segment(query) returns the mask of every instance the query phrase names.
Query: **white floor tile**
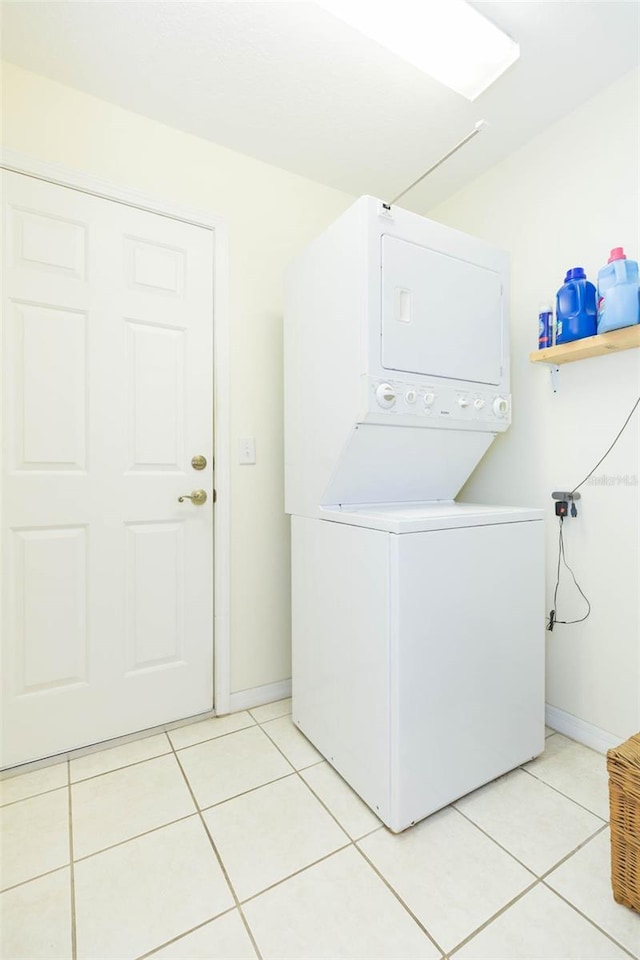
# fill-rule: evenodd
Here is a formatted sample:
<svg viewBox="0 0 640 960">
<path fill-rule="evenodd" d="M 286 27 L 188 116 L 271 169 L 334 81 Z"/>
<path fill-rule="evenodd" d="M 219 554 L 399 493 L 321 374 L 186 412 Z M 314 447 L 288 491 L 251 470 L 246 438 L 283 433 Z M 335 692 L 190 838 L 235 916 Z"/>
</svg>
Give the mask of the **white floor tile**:
<svg viewBox="0 0 640 960">
<path fill-rule="evenodd" d="M 233 899 L 199 817 L 194 816 L 100 853 L 76 864 L 75 877 L 78 959 L 95 960 L 137 957 L 163 944 L 233 906 Z"/>
<path fill-rule="evenodd" d="M 262 723 L 283 716 L 291 714 L 291 709 L 292 703 L 291 698 L 290 698 L 262 705 L 251 709 L 250 712 L 257 722 Z"/>
<path fill-rule="evenodd" d="M 68 824 L 69 820 L 68 789 L 64 788 L 20 801 L 0 809 L 0 877 L 2 890 L 68 864 L 70 857 Z"/>
<path fill-rule="evenodd" d="M 94 776 L 99 775 L 171 752 L 171 746 L 167 738 L 166 734 L 162 733 L 109 748 L 92 752 L 70 761 L 71 781 L 76 782 Z"/>
<path fill-rule="evenodd" d="M 614 960 L 628 956 L 608 938 L 545 887 L 540 884 L 490 924 L 459 951 L 452 954 L 454 960 Z"/>
<path fill-rule="evenodd" d="M 74 859 L 78 859 L 120 842 L 131 838 L 195 812 L 195 805 L 173 753 L 74 784 L 72 788 Z"/>
<path fill-rule="evenodd" d="M 290 716 L 285 716 L 262 724 L 264 730 L 273 740 L 292 765 L 298 770 L 323 760 L 322 756 L 293 723 Z"/>
<path fill-rule="evenodd" d="M 615 902 L 611 889 L 610 844 L 610 834 L 608 828 L 592 840 L 546 878 L 546 882 L 630 951 L 640 957 L 640 916 L 630 909 Z"/>
<path fill-rule="evenodd" d="M 544 754 L 525 765 L 525 769 L 588 809 L 607 822 L 609 818 L 608 779 L 606 768 L 606 757 L 557 733 L 546 740 Z"/>
<path fill-rule="evenodd" d="M 45 792 L 67 786 L 67 760 L 57 764 L 14 776 L 0 781 L 0 804 L 3 805 L 34 796 Z"/>
<path fill-rule="evenodd" d="M 179 757 L 199 805 L 204 808 L 220 802 L 291 773 L 292 767 L 257 725 L 235 733 L 189 747 L 179 752 Z"/>
<path fill-rule="evenodd" d="M 449 808 L 439 812 L 401 834 L 395 835 L 386 830 L 378 831 L 357 843 L 442 948 L 448 950 L 461 941 L 534 881 L 534 877 L 454 809 Z"/>
<path fill-rule="evenodd" d="M 301 776 L 333 814 L 352 839 L 357 839 L 381 826 L 381 822 L 369 808 L 327 762 L 322 762 L 300 772 Z"/>
<path fill-rule="evenodd" d="M 0 894 L 0 956 L 6 960 L 34 960 L 38 958 L 66 958 L 72 956 L 71 920 L 70 869 L 65 868 Z"/>
<path fill-rule="evenodd" d="M 350 847 L 313 866 L 247 903 L 243 909 L 264 960 L 301 960 L 366 958 L 370 960 L 404 958 L 440 958 L 440 953 L 376 874 L 354 848 Z"/>
<path fill-rule="evenodd" d="M 602 827 L 602 821 L 550 787 L 521 770 L 516 770 L 456 802 L 455 806 L 528 867 L 540 876 Z"/>
<path fill-rule="evenodd" d="M 206 719 L 189 725 L 170 730 L 168 734 L 174 746 L 177 750 L 231 733 L 253 725 L 255 722 L 248 712 L 239 712 L 239 713 Z"/>
<path fill-rule="evenodd" d="M 156 960 L 254 960 L 257 956 L 243 922 L 237 910 L 234 910 L 210 922 L 152 955 Z"/>
<path fill-rule="evenodd" d="M 244 900 L 348 843 L 349 839 L 299 778 L 293 775 L 222 804 L 205 812 L 204 817 L 239 899 Z"/>
</svg>

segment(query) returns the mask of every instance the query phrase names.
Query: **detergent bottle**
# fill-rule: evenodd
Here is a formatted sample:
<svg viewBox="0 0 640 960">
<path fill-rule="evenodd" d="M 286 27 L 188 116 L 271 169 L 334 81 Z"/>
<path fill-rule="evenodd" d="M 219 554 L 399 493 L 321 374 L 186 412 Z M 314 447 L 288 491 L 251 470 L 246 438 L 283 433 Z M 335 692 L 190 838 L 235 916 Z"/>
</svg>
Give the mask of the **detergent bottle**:
<svg viewBox="0 0 640 960">
<path fill-rule="evenodd" d="M 640 322 L 639 279 L 638 262 L 626 258 L 622 247 L 612 248 L 608 263 L 598 272 L 598 291 L 597 332 L 603 333 Z"/>
<path fill-rule="evenodd" d="M 583 267 L 568 269 L 563 286 L 558 290 L 556 298 L 556 345 L 595 335 L 597 330 L 596 287 L 587 279 Z"/>
</svg>

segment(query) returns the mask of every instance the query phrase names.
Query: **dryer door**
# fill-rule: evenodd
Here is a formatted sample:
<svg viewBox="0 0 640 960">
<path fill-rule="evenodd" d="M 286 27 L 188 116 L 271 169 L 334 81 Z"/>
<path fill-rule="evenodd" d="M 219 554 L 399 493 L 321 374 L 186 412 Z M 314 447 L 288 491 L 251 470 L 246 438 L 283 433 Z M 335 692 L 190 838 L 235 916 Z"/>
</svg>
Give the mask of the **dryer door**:
<svg viewBox="0 0 640 960">
<path fill-rule="evenodd" d="M 472 263 L 391 236 L 382 236 L 382 367 L 391 370 L 494 385 L 500 384 L 504 345 L 501 277 L 498 273 Z"/>
</svg>

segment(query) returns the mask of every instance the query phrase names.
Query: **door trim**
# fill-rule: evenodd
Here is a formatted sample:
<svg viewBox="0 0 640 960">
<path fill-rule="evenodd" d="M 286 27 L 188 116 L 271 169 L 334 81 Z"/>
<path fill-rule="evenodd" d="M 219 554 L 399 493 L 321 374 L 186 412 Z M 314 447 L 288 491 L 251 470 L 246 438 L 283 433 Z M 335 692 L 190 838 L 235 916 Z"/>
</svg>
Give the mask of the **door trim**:
<svg viewBox="0 0 640 960">
<path fill-rule="evenodd" d="M 54 184 L 211 230 L 214 236 L 213 279 L 213 326 L 214 348 L 213 366 L 214 388 L 214 444 L 216 501 L 214 543 L 214 703 L 216 715 L 228 713 L 230 708 L 230 400 L 229 355 L 229 262 L 227 222 L 224 218 L 205 209 L 195 208 L 132 189 L 56 163 L 41 160 L 7 148 L 0 148 L 0 168 Z"/>
</svg>

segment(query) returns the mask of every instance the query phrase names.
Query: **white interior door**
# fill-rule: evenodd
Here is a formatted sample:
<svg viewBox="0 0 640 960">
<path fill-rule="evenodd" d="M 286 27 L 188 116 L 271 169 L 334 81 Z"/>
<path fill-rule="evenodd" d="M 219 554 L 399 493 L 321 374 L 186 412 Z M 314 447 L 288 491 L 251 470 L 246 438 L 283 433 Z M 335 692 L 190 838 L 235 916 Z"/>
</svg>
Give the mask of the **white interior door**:
<svg viewBox="0 0 640 960">
<path fill-rule="evenodd" d="M 19 174 L 3 173 L 4 250 L 2 552 L 2 766 L 11 765 L 209 710 L 213 704 L 213 245 L 212 231 Z M 177 497 L 203 488 L 208 500 L 199 506 Z M 190 458 L 199 454 L 207 459 L 206 469 L 196 472 Z"/>
</svg>

